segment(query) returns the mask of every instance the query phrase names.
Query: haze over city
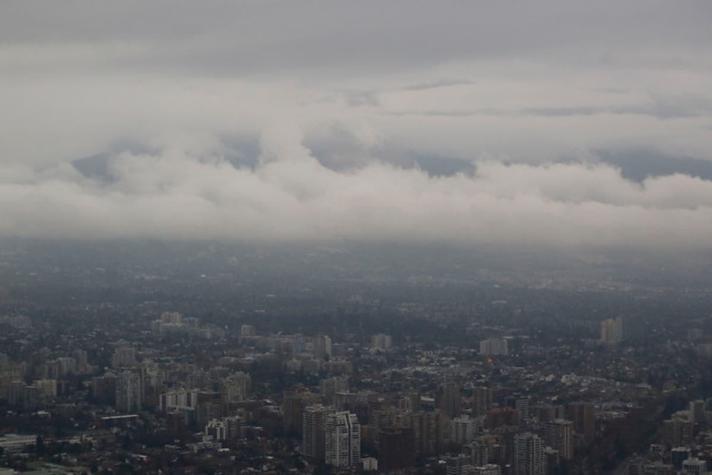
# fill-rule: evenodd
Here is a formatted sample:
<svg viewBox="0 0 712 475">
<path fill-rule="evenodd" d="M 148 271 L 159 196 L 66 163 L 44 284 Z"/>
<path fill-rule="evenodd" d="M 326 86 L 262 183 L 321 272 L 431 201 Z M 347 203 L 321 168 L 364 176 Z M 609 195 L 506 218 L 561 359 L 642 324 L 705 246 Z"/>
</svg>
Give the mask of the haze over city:
<svg viewBox="0 0 712 475">
<path fill-rule="evenodd" d="M 563 475 L 679 475 L 712 473 L 712 4 L 707 0 L 458 0 L 235 0 L 168 1 L 6 0 L 0 2 L 0 474 L 220 474 Z"/>
</svg>

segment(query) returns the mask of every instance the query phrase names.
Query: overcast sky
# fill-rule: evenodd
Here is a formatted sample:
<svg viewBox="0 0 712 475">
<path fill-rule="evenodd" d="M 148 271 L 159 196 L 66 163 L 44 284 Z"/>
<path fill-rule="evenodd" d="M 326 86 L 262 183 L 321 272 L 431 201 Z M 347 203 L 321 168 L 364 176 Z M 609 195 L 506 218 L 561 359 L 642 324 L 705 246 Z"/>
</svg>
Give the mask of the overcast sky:
<svg viewBox="0 0 712 475">
<path fill-rule="evenodd" d="M 586 247 L 603 245 L 687 251 L 712 247 L 712 4 L 709 0 L 373 1 L 58 1 L 6 0 L 0 3 L 0 236 L 93 238 L 150 237 L 170 239 L 381 240 Z"/>
</svg>

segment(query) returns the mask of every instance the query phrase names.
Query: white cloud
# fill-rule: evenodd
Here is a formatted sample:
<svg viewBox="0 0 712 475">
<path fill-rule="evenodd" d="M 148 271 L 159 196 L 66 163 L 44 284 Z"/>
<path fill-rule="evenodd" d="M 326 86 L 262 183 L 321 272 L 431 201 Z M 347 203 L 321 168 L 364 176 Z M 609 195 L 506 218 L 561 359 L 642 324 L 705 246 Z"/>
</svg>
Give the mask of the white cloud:
<svg viewBox="0 0 712 475">
<path fill-rule="evenodd" d="M 496 162 L 480 163 L 475 176 L 457 175 L 435 178 L 417 169 L 402 169 L 378 162 L 346 172 L 331 171 L 312 158 L 294 134 L 274 132 L 263 136 L 263 146 L 272 157 L 255 168 L 236 168 L 210 151 L 172 149 L 155 155 L 120 154 L 111 159 L 112 182 L 102 183 L 60 170 L 28 183 L 0 183 L 0 234 L 64 237 L 155 237 L 189 239 L 327 240 L 344 238 L 368 240 L 433 241 L 456 243 L 521 243 L 570 246 L 629 245 L 672 248 L 708 246 L 712 230 L 712 182 L 681 176 L 650 178 L 638 185 L 625 180 L 613 167 L 576 164 L 506 165 Z M 199 158 L 213 153 L 212 161 Z"/>
<path fill-rule="evenodd" d="M 707 247 L 712 240 L 712 182 L 680 174 L 630 182 L 611 166 L 591 164 L 598 150 L 648 149 L 666 155 L 712 160 L 712 63 L 706 47 L 711 42 L 707 2 L 577 2 L 553 0 L 549 2 L 474 2 L 342 3 L 340 7 L 308 4 L 279 8 L 271 2 L 245 2 L 237 7 L 222 3 L 124 2 L 120 5 L 58 7 L 34 2 L 6 2 L 0 11 L 0 235 L 84 237 L 138 236 L 243 239 L 385 239 L 477 243 L 526 243 L 581 246 L 608 245 Z M 434 177 L 412 167 L 408 156 L 477 163 L 477 174 Z M 108 157 L 110 180 L 96 180 L 80 174 L 70 162 L 97 154 Z M 586 163 L 557 163 L 564 158 Z"/>
</svg>

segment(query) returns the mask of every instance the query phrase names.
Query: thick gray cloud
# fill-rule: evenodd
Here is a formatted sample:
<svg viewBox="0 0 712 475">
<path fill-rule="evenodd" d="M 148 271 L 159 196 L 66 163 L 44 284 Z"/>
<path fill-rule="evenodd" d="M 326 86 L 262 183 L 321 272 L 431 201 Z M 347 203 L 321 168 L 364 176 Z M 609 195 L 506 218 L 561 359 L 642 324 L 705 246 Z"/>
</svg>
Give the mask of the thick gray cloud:
<svg viewBox="0 0 712 475">
<path fill-rule="evenodd" d="M 703 0 L 564 1 L 436 2 L 432 1 L 344 2 L 207 1 L 45 2 L 3 1 L 0 15 L 0 236 L 135 237 L 305 240 L 322 239 L 403 240 L 452 243 L 531 243 L 550 246 L 638 246 L 673 249 L 709 247 L 712 240 L 712 182 L 701 164 L 712 163 L 712 28 L 712 4 Z"/>
</svg>

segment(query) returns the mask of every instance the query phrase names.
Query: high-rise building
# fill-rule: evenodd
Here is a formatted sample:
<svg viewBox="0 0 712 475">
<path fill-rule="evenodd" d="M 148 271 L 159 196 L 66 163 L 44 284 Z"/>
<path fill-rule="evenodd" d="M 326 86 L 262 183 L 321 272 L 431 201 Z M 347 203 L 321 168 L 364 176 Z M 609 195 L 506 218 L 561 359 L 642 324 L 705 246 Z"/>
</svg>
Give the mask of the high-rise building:
<svg viewBox="0 0 712 475">
<path fill-rule="evenodd" d="M 623 327 L 623 319 L 619 317 L 615 319 L 608 319 L 601 322 L 601 333 L 600 338 L 603 343 L 611 345 L 620 343 L 624 338 Z"/>
<path fill-rule="evenodd" d="M 320 381 L 320 393 L 323 399 L 328 403 L 333 403 L 335 399 L 336 393 L 349 392 L 349 385 L 348 378 L 341 376 L 334 376 Z"/>
<path fill-rule="evenodd" d="M 412 412 L 416 411 L 420 409 L 420 395 L 416 392 L 411 392 L 403 395 L 398 399 L 397 403 L 397 407 L 400 411 L 407 412 Z"/>
<path fill-rule="evenodd" d="M 58 374 L 57 376 L 62 377 L 68 375 L 77 373 L 77 363 L 75 358 L 71 357 L 60 357 L 55 360 Z"/>
<path fill-rule="evenodd" d="M 26 385 L 24 381 L 19 380 L 15 380 L 6 385 L 5 389 L 7 401 L 10 406 L 21 406 L 23 401 L 24 393 L 24 389 Z"/>
<path fill-rule="evenodd" d="M 140 374 L 134 371 L 124 371 L 118 375 L 116 382 L 116 390 L 115 401 L 116 409 L 120 412 L 129 413 L 139 411 L 143 408 L 143 389 Z"/>
<path fill-rule="evenodd" d="M 595 436 L 595 417 L 593 404 L 589 402 L 576 402 L 568 405 L 567 408 L 568 418 L 574 422 L 574 426 L 575 432 L 583 436 L 586 441 L 590 441 Z"/>
<path fill-rule="evenodd" d="M 312 343 L 312 351 L 315 358 L 320 359 L 329 359 L 332 354 L 332 343 L 331 338 L 327 335 L 318 335 L 313 338 Z"/>
<path fill-rule="evenodd" d="M 474 466 L 470 473 L 474 475 L 501 475 L 501 466 L 494 464 L 487 464 L 480 466 Z"/>
<path fill-rule="evenodd" d="M 379 431 L 379 460 L 380 468 L 385 471 L 397 470 L 414 466 L 415 464 L 415 442 L 413 430 L 410 428 L 384 428 Z"/>
<path fill-rule="evenodd" d="M 35 409 L 39 403 L 40 397 L 40 392 L 37 386 L 33 385 L 27 385 L 22 381 L 17 380 L 9 383 L 6 387 L 6 392 L 7 400 L 10 406 L 21 407 L 25 409 Z"/>
<path fill-rule="evenodd" d="M 509 349 L 508 340 L 499 338 L 489 338 L 484 340 L 480 341 L 480 355 L 485 356 L 505 356 L 509 354 Z"/>
<path fill-rule="evenodd" d="M 698 458 L 689 458 L 682 463 L 682 473 L 688 475 L 702 475 L 707 473 L 707 462 Z"/>
<path fill-rule="evenodd" d="M 325 430 L 326 416 L 333 411 L 329 408 L 320 404 L 316 404 L 305 407 L 303 413 L 302 444 L 302 451 L 305 456 L 317 461 L 324 461 L 325 453 Z"/>
<path fill-rule="evenodd" d="M 703 400 L 694 400 L 689 403 L 689 410 L 692 421 L 696 424 L 704 424 L 706 421 L 705 408 L 705 404 Z"/>
<path fill-rule="evenodd" d="M 486 414 L 492 405 L 494 398 L 494 391 L 488 387 L 476 387 L 473 389 L 472 404 L 473 415 L 477 416 Z"/>
<path fill-rule="evenodd" d="M 116 348 L 113 353 L 111 363 L 113 368 L 120 368 L 133 366 L 137 364 L 136 355 L 136 349 L 132 346 L 127 345 L 123 345 Z"/>
<path fill-rule="evenodd" d="M 489 410 L 486 416 L 485 421 L 486 426 L 490 429 L 495 429 L 502 426 L 518 426 L 520 422 L 519 418 L 519 414 L 517 410 L 511 407 L 503 406 L 505 407 L 495 407 Z"/>
<path fill-rule="evenodd" d="M 530 402 L 529 398 L 519 398 L 514 401 L 514 405 L 520 417 L 520 419 L 524 420 L 529 419 L 530 415 Z"/>
<path fill-rule="evenodd" d="M 545 473 L 549 474 L 553 474 L 560 473 L 561 465 L 561 457 L 558 450 L 551 447 L 544 447 L 544 455 Z"/>
<path fill-rule="evenodd" d="M 148 409 L 155 409 L 159 407 L 160 401 L 160 395 L 164 387 L 164 375 L 156 363 L 149 361 L 144 361 L 139 368 L 142 383 L 143 397 L 143 406 Z"/>
<path fill-rule="evenodd" d="M 465 453 L 469 453 L 472 466 L 483 466 L 488 464 L 489 460 L 489 448 L 487 444 L 479 440 L 475 440 L 468 445 L 465 449 Z"/>
<path fill-rule="evenodd" d="M 671 449 L 670 453 L 671 455 L 671 460 L 673 467 L 677 470 L 681 470 L 684 461 L 690 458 L 691 454 L 690 448 L 686 447 L 676 447 Z"/>
<path fill-rule="evenodd" d="M 381 351 L 386 351 L 392 348 L 392 339 L 390 335 L 382 334 L 376 334 L 371 337 L 371 348 Z"/>
<path fill-rule="evenodd" d="M 162 393 L 159 398 L 159 409 L 164 412 L 178 410 L 194 410 L 197 406 L 199 389 L 176 389 Z"/>
<path fill-rule="evenodd" d="M 252 337 L 256 336 L 256 330 L 254 326 L 252 325 L 246 324 L 242 324 L 240 330 L 240 337 L 243 338 L 248 337 Z"/>
<path fill-rule="evenodd" d="M 449 456 L 445 458 L 446 466 L 446 475 L 462 475 L 467 467 L 471 467 L 469 457 L 463 454 L 458 454 L 460 455 Z"/>
<path fill-rule="evenodd" d="M 206 425 L 204 431 L 205 435 L 212 436 L 214 440 L 222 442 L 236 439 L 240 437 L 241 421 L 240 416 L 231 416 L 218 419 L 211 419 Z"/>
<path fill-rule="evenodd" d="M 90 366 L 88 362 L 88 355 L 86 351 L 81 349 L 77 349 L 72 353 L 76 363 L 76 371 L 80 374 L 87 374 L 90 370 Z"/>
<path fill-rule="evenodd" d="M 361 460 L 362 466 L 361 468 L 363 472 L 377 472 L 379 469 L 379 462 L 377 458 L 371 457 L 365 457 Z"/>
<path fill-rule="evenodd" d="M 410 414 L 408 424 L 413 429 L 416 454 L 423 456 L 429 456 L 438 454 L 443 447 L 443 434 L 445 427 L 445 421 L 446 417 L 439 411 L 418 411 Z"/>
<path fill-rule="evenodd" d="M 330 414 L 326 416 L 325 429 L 325 462 L 329 465 L 340 468 L 355 467 L 359 466 L 361 462 L 361 439 L 360 426 L 357 416 L 349 412 L 345 411 Z"/>
<path fill-rule="evenodd" d="M 224 402 L 223 395 L 218 392 L 202 390 L 198 392 L 197 403 L 194 413 L 195 422 L 200 426 L 204 426 L 212 419 L 221 418 L 226 416 L 226 408 Z"/>
<path fill-rule="evenodd" d="M 40 397 L 44 402 L 48 401 L 56 397 L 58 393 L 58 389 L 57 380 L 53 379 L 40 379 L 34 381 L 33 385 L 38 389 Z"/>
<path fill-rule="evenodd" d="M 305 390 L 289 392 L 284 395 L 283 401 L 281 406 L 285 431 L 290 434 L 301 436 L 303 429 L 303 416 L 305 407 L 311 404 L 316 404 L 319 397 L 315 394 Z"/>
<path fill-rule="evenodd" d="M 249 374 L 242 372 L 237 372 L 227 377 L 223 382 L 223 396 L 225 401 L 229 403 L 232 402 L 239 402 L 247 400 L 251 386 L 251 378 Z"/>
<path fill-rule="evenodd" d="M 179 312 L 171 312 L 165 311 L 160 316 L 160 323 L 180 324 L 184 323 L 183 322 L 183 315 Z"/>
<path fill-rule="evenodd" d="M 692 440 L 694 432 L 694 423 L 686 418 L 674 416 L 670 419 L 663 421 L 662 432 L 662 438 L 664 442 L 671 446 L 680 446 L 688 443 Z"/>
<path fill-rule="evenodd" d="M 534 434 L 526 432 L 515 435 L 514 440 L 514 475 L 544 475 L 544 459 L 543 444 L 541 438 Z"/>
<path fill-rule="evenodd" d="M 466 444 L 473 441 L 478 431 L 477 421 L 468 415 L 461 415 L 451 420 L 450 425 L 450 441 L 460 445 Z"/>
<path fill-rule="evenodd" d="M 561 458 L 567 460 L 571 460 L 574 454 L 573 435 L 573 423 L 574 422 L 562 419 L 556 419 L 556 420 L 548 422 L 546 428 L 546 441 L 548 445 L 558 451 Z"/>
<path fill-rule="evenodd" d="M 448 381 L 440 386 L 438 393 L 438 406 L 447 416 L 451 418 L 455 417 L 461 413 L 462 405 L 462 389 L 460 385 L 453 381 Z"/>
<path fill-rule="evenodd" d="M 115 405 L 117 375 L 109 371 L 103 375 L 92 378 L 90 385 L 91 395 L 93 399 L 97 402 L 110 405 Z"/>
</svg>

